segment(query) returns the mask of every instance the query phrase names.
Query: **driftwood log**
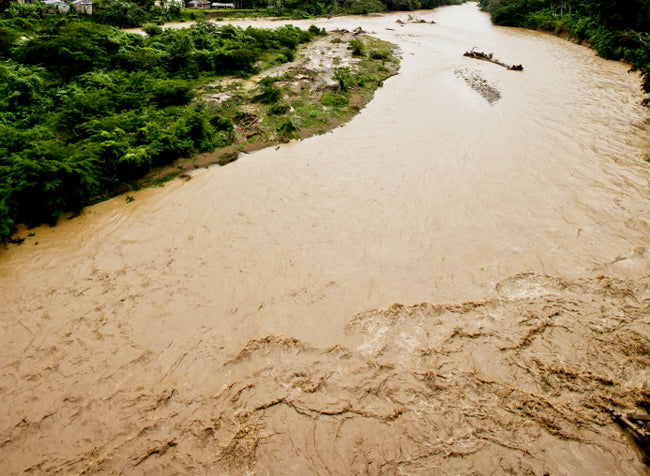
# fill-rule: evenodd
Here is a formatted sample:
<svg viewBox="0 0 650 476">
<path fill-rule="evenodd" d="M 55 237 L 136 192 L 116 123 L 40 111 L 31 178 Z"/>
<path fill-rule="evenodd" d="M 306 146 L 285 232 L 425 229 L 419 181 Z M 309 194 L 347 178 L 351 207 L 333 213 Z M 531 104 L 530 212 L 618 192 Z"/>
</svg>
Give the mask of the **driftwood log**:
<svg viewBox="0 0 650 476">
<path fill-rule="evenodd" d="M 643 451 L 645 455 L 645 463 L 650 465 L 650 416 L 638 413 L 629 413 L 625 415 L 617 412 L 612 412 L 612 416 L 621 426 L 629 431 L 639 446 Z"/>
<path fill-rule="evenodd" d="M 521 64 L 515 65 L 509 65 L 502 62 L 498 60 L 493 57 L 493 53 L 484 53 L 473 49 L 465 52 L 463 56 L 486 61 L 496 64 L 505 68 L 509 70 L 519 71 L 523 71 L 523 67 Z"/>
</svg>

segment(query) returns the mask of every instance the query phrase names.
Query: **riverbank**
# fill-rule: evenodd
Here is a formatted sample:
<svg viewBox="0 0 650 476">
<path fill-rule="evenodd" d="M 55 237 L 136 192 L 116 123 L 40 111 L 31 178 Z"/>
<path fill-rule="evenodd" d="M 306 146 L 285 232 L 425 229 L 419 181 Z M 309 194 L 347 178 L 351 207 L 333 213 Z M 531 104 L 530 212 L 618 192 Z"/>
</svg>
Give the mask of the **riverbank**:
<svg viewBox="0 0 650 476">
<path fill-rule="evenodd" d="M 606 0 L 593 0 L 585 4 L 572 5 L 573 2 L 563 2 L 558 5 L 548 5 L 544 2 L 533 3 L 517 0 L 507 3 L 490 0 L 480 0 L 480 7 L 490 13 L 492 21 L 497 25 L 521 27 L 551 33 L 587 46 L 594 49 L 602 58 L 625 61 L 630 65 L 632 73 L 638 71 L 641 76 L 641 88 L 647 93 L 643 103 L 650 106 L 650 4 L 639 2 L 624 7 Z"/>
<path fill-rule="evenodd" d="M 148 35 L 130 33 L 82 21 L 70 21 L 33 31 L 31 38 L 10 40 L 0 72 L 4 108 L 0 112 L 0 191 L 0 241 L 21 242 L 24 236 L 11 236 L 16 222 L 34 226 L 44 223 L 54 224 L 66 213 L 79 214 L 85 206 L 140 186 L 165 182 L 191 163 L 196 166 L 232 161 L 242 149 L 248 151 L 329 130 L 357 113 L 387 77 L 395 73 L 399 62 L 392 46 L 358 33 L 340 31 L 329 39 L 325 30 L 310 25 L 304 30 L 285 24 L 272 29 L 243 28 L 202 21 L 182 29 L 148 28 Z M 306 58 L 294 63 L 300 45 L 320 39 L 317 47 L 299 54 Z M 347 50 L 358 42 L 360 51 Z"/>
<path fill-rule="evenodd" d="M 154 169 L 135 183 L 139 187 L 157 185 L 179 176 L 188 180 L 188 172 L 200 168 L 231 163 L 242 153 L 248 153 L 294 140 L 300 140 L 328 132 L 351 120 L 372 98 L 375 91 L 387 79 L 397 73 L 400 62 L 395 45 L 369 36 L 360 28 L 355 31 L 337 30 L 298 48 L 295 60 L 269 69 L 258 75 L 247 79 L 223 78 L 200 87 L 198 93 L 200 99 L 208 103 L 212 113 L 233 122 L 233 144 L 214 151 L 177 159 L 171 164 Z M 259 98 L 264 87 L 272 89 L 274 97 L 269 102 Z"/>
</svg>

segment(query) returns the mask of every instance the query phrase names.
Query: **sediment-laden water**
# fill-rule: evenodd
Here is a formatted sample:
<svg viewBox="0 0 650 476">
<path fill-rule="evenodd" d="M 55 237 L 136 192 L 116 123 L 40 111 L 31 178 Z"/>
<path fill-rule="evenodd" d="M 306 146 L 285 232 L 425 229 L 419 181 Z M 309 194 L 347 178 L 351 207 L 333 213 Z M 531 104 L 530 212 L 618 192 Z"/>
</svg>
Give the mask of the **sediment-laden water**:
<svg viewBox="0 0 650 476">
<path fill-rule="evenodd" d="M 541 33 L 494 27 L 474 3 L 417 14 L 431 23 L 408 23 L 405 12 L 371 17 L 343 17 L 315 22 L 328 29 L 361 27 L 401 47 L 403 66 L 354 121 L 325 135 L 248 155 L 225 167 L 198 171 L 190 179 L 135 193 L 133 203 L 121 196 L 88 209 L 82 217 L 39 229 L 21 245 L 0 251 L 0 472 L 280 474 L 464 474 L 649 474 L 631 438 L 614 424 L 607 410 L 633 408 L 650 395 L 650 168 L 644 158 L 650 147 L 650 114 L 640 104 L 639 80 L 621 63 L 602 60 L 587 48 Z M 461 56 L 473 46 L 508 64 L 523 64 L 523 73 Z M 275 26 L 278 22 L 254 21 L 255 26 Z"/>
</svg>

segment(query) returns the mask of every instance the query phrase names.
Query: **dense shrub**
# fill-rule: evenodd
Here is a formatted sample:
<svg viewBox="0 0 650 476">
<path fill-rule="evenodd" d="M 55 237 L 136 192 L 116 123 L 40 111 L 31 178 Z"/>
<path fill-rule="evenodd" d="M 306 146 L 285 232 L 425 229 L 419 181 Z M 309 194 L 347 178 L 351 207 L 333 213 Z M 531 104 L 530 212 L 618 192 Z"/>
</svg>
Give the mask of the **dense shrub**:
<svg viewBox="0 0 650 476">
<path fill-rule="evenodd" d="M 369 52 L 369 56 L 372 60 L 373 59 L 385 60 L 389 58 L 390 54 L 390 52 L 383 50 L 372 50 Z"/>
<path fill-rule="evenodd" d="M 352 76 L 351 70 L 349 66 L 334 69 L 333 79 L 337 81 L 340 91 L 344 92 L 349 90 L 351 88 L 356 84 L 356 79 Z"/>
<path fill-rule="evenodd" d="M 259 94 L 253 98 L 257 101 L 268 104 L 273 104 L 280 100 L 283 94 L 281 89 L 274 85 L 275 79 L 270 77 L 263 77 L 258 83 Z"/>
<path fill-rule="evenodd" d="M 366 14 L 378 12 L 382 12 L 386 10 L 386 6 L 378 0 L 359 0 L 352 3 L 351 8 L 351 13 L 358 14 Z"/>
<path fill-rule="evenodd" d="M 353 56 L 365 56 L 366 52 L 366 48 L 364 42 L 357 38 L 354 38 L 348 41 L 348 49 L 351 50 Z"/>
<path fill-rule="evenodd" d="M 161 34 L 163 31 L 162 27 L 159 25 L 152 24 L 148 24 L 143 26 L 142 30 L 150 37 Z"/>
<path fill-rule="evenodd" d="M 282 103 L 278 103 L 271 105 L 271 106 L 268 111 L 268 114 L 273 115 L 281 115 L 285 114 L 290 111 L 290 106 L 286 104 Z"/>
<path fill-rule="evenodd" d="M 297 128 L 291 119 L 287 118 L 277 127 L 277 131 L 280 137 L 285 139 L 289 139 L 297 137 Z"/>
</svg>

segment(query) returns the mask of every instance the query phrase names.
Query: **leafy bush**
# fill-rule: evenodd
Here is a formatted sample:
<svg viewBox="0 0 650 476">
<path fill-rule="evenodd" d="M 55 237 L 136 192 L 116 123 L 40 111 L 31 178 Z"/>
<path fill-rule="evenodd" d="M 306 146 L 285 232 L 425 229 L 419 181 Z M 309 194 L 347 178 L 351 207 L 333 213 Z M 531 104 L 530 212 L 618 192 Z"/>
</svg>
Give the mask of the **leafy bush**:
<svg viewBox="0 0 650 476">
<path fill-rule="evenodd" d="M 13 29 L 6 27 L 0 26 L 0 58 L 7 56 L 10 51 L 16 44 L 20 36 L 19 32 Z"/>
<path fill-rule="evenodd" d="M 286 57 L 288 62 L 290 62 L 294 61 L 295 57 L 295 51 L 294 51 L 290 49 L 284 49 L 282 54 Z"/>
<path fill-rule="evenodd" d="M 358 0 L 353 3 L 351 9 L 351 13 L 356 14 L 367 14 L 371 13 L 384 12 L 387 7 L 378 0 Z"/>
<path fill-rule="evenodd" d="M 544 8 L 545 0 L 518 0 L 513 2 L 504 2 L 502 6 L 494 11 L 492 18 L 493 22 L 498 25 L 506 25 L 510 26 L 523 25 L 525 22 L 529 12 L 542 9 Z"/>
<path fill-rule="evenodd" d="M 63 25 L 41 35 L 24 42 L 16 49 L 16 56 L 18 60 L 28 64 L 42 65 L 56 75 L 66 80 L 94 69 L 108 68 L 112 66 L 112 58 L 120 47 L 120 41 L 125 35 L 121 33 L 103 25 L 96 25 L 86 22 L 77 22 Z"/>
<path fill-rule="evenodd" d="M 222 132 L 230 133 L 234 131 L 234 125 L 232 120 L 228 118 L 216 116 L 210 120 L 211 125 L 217 129 L 217 131 Z"/>
<path fill-rule="evenodd" d="M 285 114 L 290 111 L 290 107 L 286 104 L 280 103 L 276 103 L 278 104 L 273 104 L 269 109 L 269 111 L 268 111 L 270 115 L 280 115 Z"/>
<path fill-rule="evenodd" d="M 280 137 L 287 139 L 289 139 L 297 137 L 297 128 L 290 118 L 288 118 L 277 127 L 277 131 Z"/>
<path fill-rule="evenodd" d="M 153 24 L 147 24 L 141 29 L 150 37 L 151 37 L 162 34 L 163 30 L 161 26 Z"/>
<path fill-rule="evenodd" d="M 373 74 L 365 74 L 363 75 L 358 75 L 356 79 L 357 85 L 364 87 L 376 87 L 382 85 L 382 80 Z"/>
<path fill-rule="evenodd" d="M 356 81 L 351 72 L 350 67 L 347 66 L 343 67 L 334 69 L 333 79 L 337 81 L 339 86 L 339 89 L 343 92 L 347 91 L 355 85 Z"/>
<path fill-rule="evenodd" d="M 390 52 L 383 50 L 372 50 L 369 52 L 369 56 L 371 59 L 384 60 L 388 59 L 390 56 Z"/>
<path fill-rule="evenodd" d="M 365 44 L 361 40 L 357 38 L 352 38 L 354 39 L 349 40 L 348 45 L 349 45 L 348 49 L 351 50 L 353 56 L 365 56 L 366 50 Z"/>
<path fill-rule="evenodd" d="M 122 0 L 105 0 L 99 7 L 94 15 L 95 21 L 107 25 L 114 26 L 120 28 L 130 28 L 139 26 L 143 24 L 148 16 L 145 9 L 141 8 L 138 4 Z"/>
<path fill-rule="evenodd" d="M 258 88 L 260 92 L 254 99 L 259 102 L 270 104 L 274 103 L 280 100 L 283 94 L 281 89 L 274 85 L 276 79 L 269 77 L 263 77 L 258 83 Z"/>
<path fill-rule="evenodd" d="M 311 24 L 307 31 L 312 35 L 315 36 L 326 36 L 327 32 L 325 28 L 320 29 L 315 25 Z"/>
</svg>

